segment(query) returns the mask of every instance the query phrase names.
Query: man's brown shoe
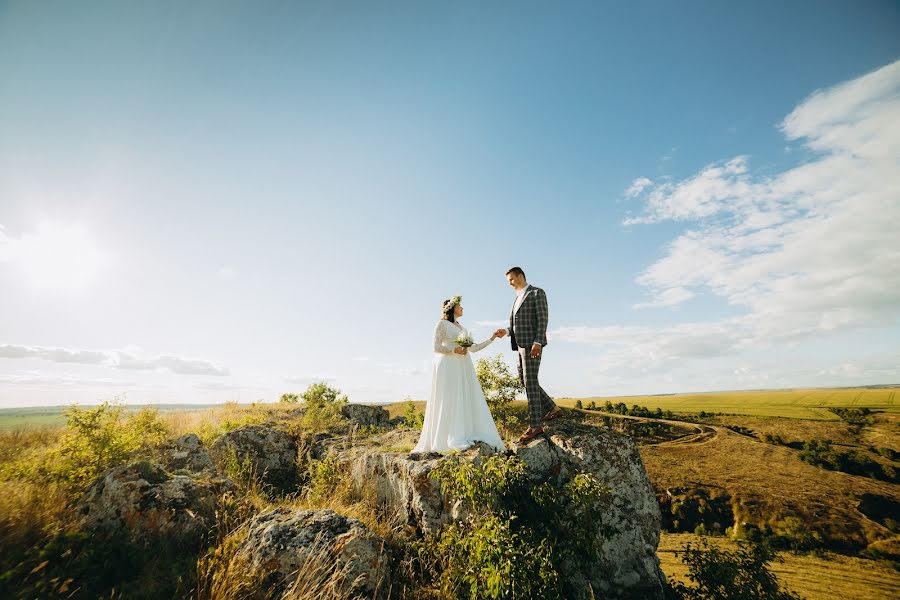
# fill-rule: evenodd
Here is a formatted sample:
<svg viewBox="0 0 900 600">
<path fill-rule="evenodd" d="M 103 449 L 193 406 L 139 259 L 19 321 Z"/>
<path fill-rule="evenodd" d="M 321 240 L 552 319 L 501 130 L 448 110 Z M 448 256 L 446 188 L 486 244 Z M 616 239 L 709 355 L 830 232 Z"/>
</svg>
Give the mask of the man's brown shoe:
<svg viewBox="0 0 900 600">
<path fill-rule="evenodd" d="M 563 409 L 559 407 L 556 407 L 545 415 L 542 420 L 545 422 L 547 422 L 563 417 Z"/>
<path fill-rule="evenodd" d="M 530 428 L 518 438 L 518 443 L 526 443 L 530 441 L 536 437 L 544 432 L 543 428 L 538 427 L 536 428 Z"/>
</svg>

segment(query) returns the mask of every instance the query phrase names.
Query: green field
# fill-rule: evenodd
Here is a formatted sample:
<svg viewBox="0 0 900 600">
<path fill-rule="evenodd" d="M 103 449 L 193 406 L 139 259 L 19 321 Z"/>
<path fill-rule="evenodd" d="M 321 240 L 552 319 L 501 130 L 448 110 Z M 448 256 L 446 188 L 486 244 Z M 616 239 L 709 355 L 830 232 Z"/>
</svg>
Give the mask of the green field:
<svg viewBox="0 0 900 600">
<path fill-rule="evenodd" d="M 66 419 L 64 412 L 69 406 L 52 406 L 44 407 L 0 408 L 0 430 L 7 429 L 46 427 L 52 427 L 65 425 Z M 220 405 L 174 404 L 164 404 L 162 405 L 129 405 L 125 407 L 126 412 L 134 412 L 146 407 L 155 408 L 162 412 L 171 411 L 193 410 L 213 408 Z M 86 404 L 82 408 L 87 408 Z"/>
<path fill-rule="evenodd" d="M 821 420 L 835 420 L 839 418 L 827 408 L 842 407 L 868 408 L 891 413 L 900 413 L 900 386 L 888 387 L 834 388 L 739 391 L 617 397 L 602 397 L 580 398 L 585 406 L 592 400 L 601 406 L 607 401 L 614 403 L 623 402 L 630 407 L 636 404 L 654 410 L 658 408 L 675 412 L 690 413 L 708 412 Z M 577 399 L 561 399 L 564 406 L 572 406 Z"/>
</svg>

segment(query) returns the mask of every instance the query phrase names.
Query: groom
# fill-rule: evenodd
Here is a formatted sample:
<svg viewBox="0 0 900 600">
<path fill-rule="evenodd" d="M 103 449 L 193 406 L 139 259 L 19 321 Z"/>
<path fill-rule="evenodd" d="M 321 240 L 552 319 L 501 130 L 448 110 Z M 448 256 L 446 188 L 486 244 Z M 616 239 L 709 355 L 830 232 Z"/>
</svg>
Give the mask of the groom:
<svg viewBox="0 0 900 600">
<path fill-rule="evenodd" d="M 520 443 L 526 443 L 543 432 L 542 421 L 550 421 L 562 416 L 562 411 L 539 385 L 538 375 L 543 347 L 547 345 L 546 333 L 549 314 L 546 296 L 543 290 L 528 284 L 523 269 L 514 266 L 506 272 L 508 282 L 516 290 L 516 298 L 510 314 L 510 325 L 508 329 L 498 329 L 495 333 L 499 338 L 510 334 L 512 349 L 517 352 L 519 377 L 525 388 L 528 402 L 530 428 L 518 438 Z"/>
</svg>

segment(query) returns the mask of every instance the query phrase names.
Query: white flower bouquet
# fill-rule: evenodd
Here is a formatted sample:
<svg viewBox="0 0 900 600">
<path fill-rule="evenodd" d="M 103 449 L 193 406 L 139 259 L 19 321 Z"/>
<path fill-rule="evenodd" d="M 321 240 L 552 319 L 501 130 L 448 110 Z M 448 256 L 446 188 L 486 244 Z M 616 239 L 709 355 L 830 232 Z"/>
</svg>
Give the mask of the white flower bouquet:
<svg viewBox="0 0 900 600">
<path fill-rule="evenodd" d="M 454 341 L 459 347 L 466 348 L 470 347 L 474 345 L 474 341 L 470 335 L 466 334 L 460 334 Z"/>
</svg>

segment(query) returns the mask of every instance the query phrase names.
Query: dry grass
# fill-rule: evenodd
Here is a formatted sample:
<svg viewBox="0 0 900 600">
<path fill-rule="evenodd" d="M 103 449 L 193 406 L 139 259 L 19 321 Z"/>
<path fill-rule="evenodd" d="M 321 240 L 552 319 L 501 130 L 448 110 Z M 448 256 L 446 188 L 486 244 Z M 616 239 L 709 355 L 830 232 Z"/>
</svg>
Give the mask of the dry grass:
<svg viewBox="0 0 900 600">
<path fill-rule="evenodd" d="M 641 446 L 641 455 L 651 481 L 657 489 L 695 486 L 699 484 L 721 488 L 728 491 L 736 503 L 735 513 L 748 522 L 758 525 L 771 524 L 788 516 L 793 515 L 818 528 L 835 543 L 849 549 L 862 548 L 873 542 L 893 537 L 889 530 L 868 518 L 857 509 L 858 498 L 866 492 L 900 501 L 900 486 L 814 467 L 798 460 L 796 450 L 769 444 L 718 427 L 717 436 L 697 444 L 665 444 Z"/>
<path fill-rule="evenodd" d="M 766 434 L 780 436 L 786 443 L 799 442 L 814 439 L 831 439 L 835 444 L 855 445 L 859 444 L 859 435 L 852 426 L 840 420 L 836 421 L 811 420 L 779 417 L 768 417 L 737 415 L 729 415 L 712 418 L 709 422 L 724 426 L 738 426 L 747 428 L 753 431 L 758 438 L 765 439 Z"/>
<path fill-rule="evenodd" d="M 817 555 L 798 555 L 784 552 L 780 556 L 783 561 L 770 563 L 770 570 L 775 573 L 782 584 L 808 600 L 832 600 L 838 598 L 858 600 L 893 600 L 900 596 L 900 573 L 881 562 L 845 556 L 828 552 Z M 698 543 L 701 539 L 715 546 L 730 549 L 736 548 L 736 544 L 725 537 L 701 537 L 689 534 L 669 534 L 663 533 L 657 553 L 666 576 L 688 583 L 686 578 L 687 568 L 675 553 L 682 550 L 688 542 Z"/>
<path fill-rule="evenodd" d="M 879 448 L 888 448 L 896 452 L 900 453 L 900 415 L 892 414 L 879 414 L 874 416 L 874 424 L 865 428 L 860 439 L 861 443 Z"/>
</svg>

